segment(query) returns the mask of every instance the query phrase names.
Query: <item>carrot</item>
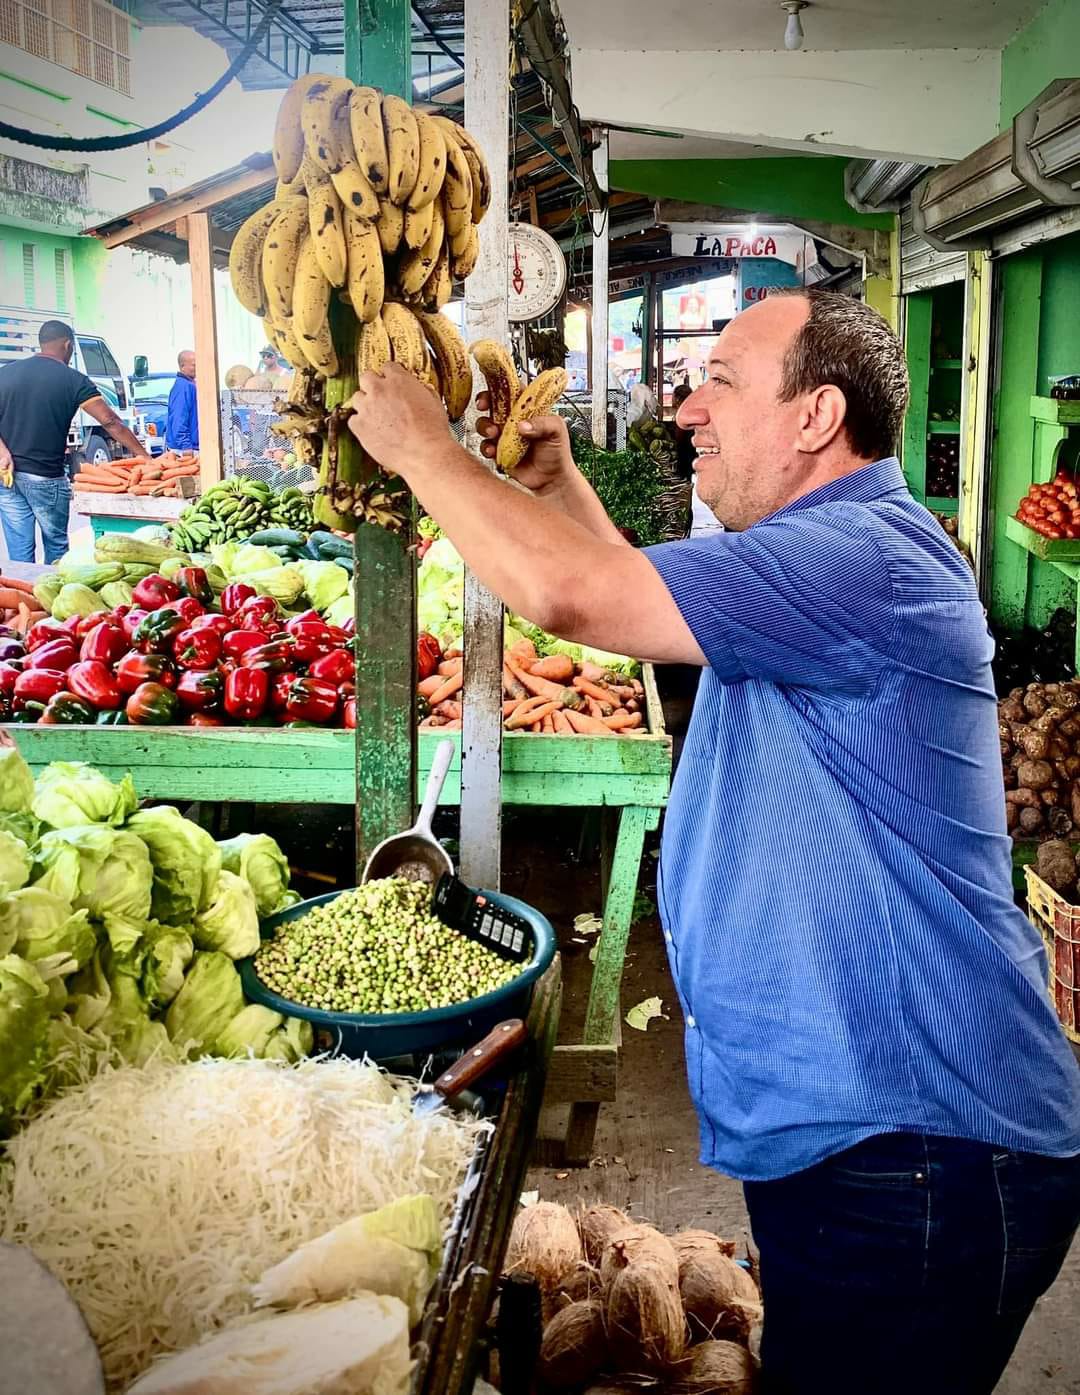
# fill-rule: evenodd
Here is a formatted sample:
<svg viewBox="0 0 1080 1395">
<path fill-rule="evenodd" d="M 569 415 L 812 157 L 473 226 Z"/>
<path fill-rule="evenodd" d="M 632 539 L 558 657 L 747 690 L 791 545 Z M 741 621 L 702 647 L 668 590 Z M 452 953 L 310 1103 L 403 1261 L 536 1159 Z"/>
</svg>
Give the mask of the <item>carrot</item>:
<svg viewBox="0 0 1080 1395">
<path fill-rule="evenodd" d="M 0 587 L 0 609 L 16 611 L 21 604 L 25 604 L 25 593 L 17 590 Z"/>
<path fill-rule="evenodd" d="M 549 702 L 525 711 L 521 709 L 506 721 L 505 726 L 507 730 L 514 730 L 529 726 L 537 726 L 542 724 L 543 719 L 558 710 L 558 704 L 554 702 Z M 524 703 L 521 708 L 526 708 Z"/>
<path fill-rule="evenodd" d="M 417 689 L 418 694 L 426 699 L 430 699 L 431 695 L 435 692 L 442 686 L 444 679 L 440 674 L 436 673 L 418 683 Z"/>
<path fill-rule="evenodd" d="M 570 682 L 574 676 L 574 665 L 572 659 L 566 655 L 558 654 L 539 660 L 531 665 L 529 670 L 533 676 L 546 679 L 562 684 Z"/>
<path fill-rule="evenodd" d="M 591 682 L 598 683 L 610 677 L 608 671 L 591 661 L 583 661 L 579 666 L 580 675 Z"/>
<path fill-rule="evenodd" d="M 543 719 L 541 727 L 542 732 L 547 733 L 554 733 L 554 729 L 553 719 L 554 713 L 548 713 Z"/>
<path fill-rule="evenodd" d="M 523 638 L 515 643 L 508 652 L 512 659 L 523 666 L 536 662 L 538 658 L 537 652 L 532 641 Z"/>
<path fill-rule="evenodd" d="M 554 732 L 561 734 L 574 734 L 574 729 L 571 724 L 565 711 L 558 710 L 552 714 Z"/>
<path fill-rule="evenodd" d="M 602 703 L 611 703 L 614 696 L 610 688 L 602 687 L 580 676 L 573 679 L 573 686 L 579 691 L 584 693 L 587 697 L 591 697 Z"/>
<path fill-rule="evenodd" d="M 459 657 L 451 660 L 445 660 L 437 666 L 437 672 L 444 677 L 448 677 L 463 671 L 463 657 Z"/>
<path fill-rule="evenodd" d="M 81 492 L 123 493 L 128 492 L 127 486 L 120 484 L 110 484 L 91 482 L 81 483 L 77 476 L 73 483 L 74 490 Z"/>
<path fill-rule="evenodd" d="M 464 680 L 463 673 L 459 671 L 448 676 L 442 684 L 432 693 L 428 699 L 430 705 L 433 709 L 462 689 Z"/>
<path fill-rule="evenodd" d="M 512 674 L 504 662 L 502 671 L 504 692 L 510 697 L 519 700 L 525 697 L 526 691 L 524 687 Z"/>
<path fill-rule="evenodd" d="M 624 703 L 629 701 L 635 699 L 636 695 L 632 686 L 626 685 L 610 684 L 610 691 Z"/>
<path fill-rule="evenodd" d="M 633 728 L 641 725 L 641 713 L 628 713 L 624 711 L 619 711 L 610 716 L 603 719 L 604 725 L 611 730 L 616 731 L 626 728 Z"/>
<path fill-rule="evenodd" d="M 451 660 L 457 658 L 463 658 L 463 649 L 459 646 L 455 646 L 445 650 L 443 656 L 445 660 Z"/>
<path fill-rule="evenodd" d="M 20 578 L 4 576 L 0 575 L 0 585 L 8 589 L 26 593 L 33 596 L 33 583 L 24 580 Z"/>
<path fill-rule="evenodd" d="M 613 736 L 614 734 L 603 722 L 585 714 L 567 709 L 564 714 L 566 719 L 576 733 L 586 735 L 594 735 Z"/>
<path fill-rule="evenodd" d="M 594 698 L 590 696 L 586 698 L 588 714 L 593 718 L 597 720 L 601 719 L 606 715 L 610 715 L 611 708 L 611 704 L 602 704 Z M 605 706 L 610 710 L 605 713 Z"/>
<path fill-rule="evenodd" d="M 514 714 L 523 704 L 523 699 L 515 698 L 503 702 L 502 707 L 502 712 L 504 719 Z"/>
<path fill-rule="evenodd" d="M 435 713 L 449 720 L 462 719 L 463 715 L 463 711 L 461 702 L 450 700 L 445 700 L 435 709 Z"/>
<path fill-rule="evenodd" d="M 635 678 L 630 680 L 636 696 L 640 698 L 644 696 L 644 689 L 643 685 L 639 679 Z"/>
<path fill-rule="evenodd" d="M 528 691 L 538 696 L 543 696 L 563 706 L 564 691 L 563 686 L 535 676 L 521 669 L 508 653 L 505 659 L 505 663 L 511 674 Z"/>
<path fill-rule="evenodd" d="M 430 716 L 422 721 L 419 725 L 419 730 L 427 730 L 441 728 L 445 725 L 445 719 L 434 716 Z"/>
</svg>

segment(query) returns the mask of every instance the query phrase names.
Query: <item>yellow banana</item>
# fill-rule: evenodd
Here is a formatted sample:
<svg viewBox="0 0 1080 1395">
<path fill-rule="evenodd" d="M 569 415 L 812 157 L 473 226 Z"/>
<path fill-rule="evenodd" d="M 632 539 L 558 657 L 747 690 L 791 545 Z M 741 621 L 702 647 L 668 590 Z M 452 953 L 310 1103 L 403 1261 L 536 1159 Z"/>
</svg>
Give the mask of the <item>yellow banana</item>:
<svg viewBox="0 0 1080 1395">
<path fill-rule="evenodd" d="M 417 311 L 416 315 L 435 360 L 443 398 L 451 421 L 461 419 L 468 407 L 472 392 L 472 371 L 465 345 L 454 324 L 445 315 Z"/>
<path fill-rule="evenodd" d="M 452 295 L 453 283 L 450 268 L 448 247 L 444 244 L 441 249 L 431 273 L 424 286 L 422 303 L 425 309 L 438 310 L 448 303 Z"/>
<path fill-rule="evenodd" d="M 421 378 L 441 400 L 443 396 L 442 386 L 437 364 L 428 347 L 425 345 L 425 368 Z"/>
<path fill-rule="evenodd" d="M 367 86 L 358 86 L 353 89 L 349 99 L 349 116 L 353 148 L 356 160 L 372 189 L 378 194 L 384 194 L 388 186 L 388 158 L 380 95 L 377 89 Z"/>
<path fill-rule="evenodd" d="M 479 145 L 467 130 L 458 123 L 442 116 L 432 117 L 446 138 L 455 140 L 462 150 L 467 160 L 472 178 L 472 221 L 479 224 L 491 203 L 491 178 L 486 158 Z"/>
<path fill-rule="evenodd" d="M 447 140 L 445 144 L 446 156 L 445 176 L 442 191 L 442 201 L 444 206 L 447 235 L 452 236 L 460 232 L 470 224 L 473 198 L 471 171 L 461 148 L 454 140 Z"/>
<path fill-rule="evenodd" d="M 261 318 L 265 316 L 268 308 L 262 280 L 261 263 L 263 247 L 272 224 L 285 207 L 285 201 L 272 201 L 256 211 L 243 223 L 235 235 L 229 254 L 229 268 L 231 284 L 237 299 L 247 310 Z"/>
<path fill-rule="evenodd" d="M 435 210 L 439 200 L 434 200 L 418 212 L 404 211 L 402 238 L 408 248 L 417 251 L 423 248 L 430 238 L 435 216 Z"/>
<path fill-rule="evenodd" d="M 416 118 L 411 106 L 401 98 L 388 93 L 382 99 L 382 110 L 387 149 L 388 169 L 388 194 L 393 203 L 404 206 L 416 183 L 419 166 L 420 139 Z"/>
<path fill-rule="evenodd" d="M 505 346 L 495 339 L 477 340 L 469 346 L 469 351 L 479 367 L 484 378 L 490 400 L 488 414 L 493 422 L 501 427 L 509 420 L 512 407 L 520 392 L 520 383 L 511 355 Z"/>
<path fill-rule="evenodd" d="M 387 302 L 382 308 L 382 321 L 388 335 L 393 361 L 402 365 L 407 371 L 420 378 L 424 377 L 427 365 L 425 339 L 417 318 L 407 306 L 394 302 Z"/>
<path fill-rule="evenodd" d="M 416 213 L 435 199 L 441 191 L 446 171 L 446 142 L 439 128 L 427 114 L 419 111 L 414 113 L 419 134 L 419 151 L 418 172 L 415 185 L 407 201 L 407 208 Z"/>
<path fill-rule="evenodd" d="M 447 230 L 447 242 L 452 257 L 460 256 L 468 247 L 470 240 L 470 229 L 473 225 L 469 221 L 453 235 Z M 445 203 L 445 192 L 444 194 L 444 205 Z"/>
<path fill-rule="evenodd" d="M 379 215 L 376 221 L 376 226 L 384 255 L 391 256 L 397 252 L 403 238 L 405 210 L 389 200 L 382 197 L 379 201 Z"/>
<path fill-rule="evenodd" d="M 474 223 L 470 223 L 467 228 L 466 243 L 464 250 L 454 255 L 451 246 L 451 272 L 454 278 L 460 281 L 465 280 L 475 268 L 480 249 L 478 229 Z"/>
<path fill-rule="evenodd" d="M 347 145 L 343 145 L 342 134 L 348 132 L 348 101 L 353 85 L 347 78 L 321 77 L 305 89 L 301 106 L 301 121 L 307 153 L 326 174 L 332 175 L 339 171 L 352 155 L 351 136 Z M 341 107 L 345 108 L 345 121 L 341 120 Z"/>
<path fill-rule="evenodd" d="M 316 335 L 311 336 L 299 335 L 297 341 L 302 352 L 310 365 L 323 377 L 333 377 L 337 375 L 339 366 L 328 324 L 324 323 Z"/>
<path fill-rule="evenodd" d="M 420 292 L 429 278 L 443 249 L 445 228 L 441 208 L 437 200 L 430 206 L 433 210 L 431 228 L 427 241 L 419 250 L 406 253 L 401 257 L 398 269 L 398 283 L 404 295 L 412 295 Z"/>
<path fill-rule="evenodd" d="M 510 419 L 502 429 L 497 446 L 496 463 L 504 470 L 514 469 L 527 452 L 528 444 L 517 427 L 520 422 L 548 414 L 566 388 L 568 376 L 564 368 L 552 368 L 540 374 L 518 395 L 511 409 Z"/>
<path fill-rule="evenodd" d="M 307 200 L 298 197 L 287 201 L 271 225 L 262 248 L 261 265 L 262 279 L 270 315 L 278 323 L 287 321 L 292 313 L 292 287 L 294 270 L 302 237 L 308 234 Z"/>
<path fill-rule="evenodd" d="M 331 285 L 321 270 L 313 239 L 307 233 L 301 240 L 295 267 L 293 290 L 293 320 L 294 332 L 301 337 L 315 338 L 327 322 Z"/>
<path fill-rule="evenodd" d="M 298 176 L 292 181 L 287 182 L 280 180 L 275 183 L 274 200 L 279 201 L 287 197 L 297 195 L 304 196 L 305 190 L 302 178 Z"/>
<path fill-rule="evenodd" d="M 305 142 L 301 116 L 303 101 L 309 87 L 321 79 L 319 74 L 307 74 L 298 78 L 286 91 L 279 106 L 276 119 L 272 150 L 273 161 L 279 182 L 287 185 L 294 181 L 300 168 Z"/>
<path fill-rule="evenodd" d="M 342 168 L 330 176 L 344 209 L 354 217 L 373 224 L 379 213 L 379 202 L 377 196 L 356 161 L 350 158 L 343 164 Z"/>
<path fill-rule="evenodd" d="M 297 341 L 291 323 L 275 323 L 267 317 L 263 322 L 268 339 L 278 350 L 295 370 L 309 370 L 310 366 Z"/>
<path fill-rule="evenodd" d="M 329 176 L 306 155 L 301 169 L 308 199 L 309 229 L 321 270 L 332 286 L 339 287 L 346 283 L 346 252 L 343 208 Z"/>
<path fill-rule="evenodd" d="M 372 225 L 351 217 L 346 217 L 345 226 L 347 253 L 347 291 L 355 314 L 362 323 L 368 323 L 378 315 L 382 307 L 385 294 L 385 275 L 382 250 L 377 232 Z"/>
<path fill-rule="evenodd" d="M 369 323 L 361 324 L 358 335 L 356 355 L 358 375 L 368 371 L 379 372 L 392 358 L 390 341 L 383 318 L 380 314 Z"/>
</svg>

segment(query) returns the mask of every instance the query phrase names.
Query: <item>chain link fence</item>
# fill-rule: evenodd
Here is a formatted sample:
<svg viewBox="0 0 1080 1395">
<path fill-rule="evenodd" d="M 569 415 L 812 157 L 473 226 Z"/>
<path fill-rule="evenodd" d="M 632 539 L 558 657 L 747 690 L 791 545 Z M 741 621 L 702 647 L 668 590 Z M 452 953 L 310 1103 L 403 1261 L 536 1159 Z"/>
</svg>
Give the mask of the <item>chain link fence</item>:
<svg viewBox="0 0 1080 1395">
<path fill-rule="evenodd" d="M 279 405 L 285 393 L 281 390 L 226 390 L 221 391 L 221 420 L 224 475 L 228 477 L 235 474 L 266 482 L 274 489 L 293 487 L 314 490 L 315 472 L 308 465 L 284 463 L 290 453 L 288 439 L 276 436 L 269 430 L 271 422 L 279 416 Z"/>
</svg>

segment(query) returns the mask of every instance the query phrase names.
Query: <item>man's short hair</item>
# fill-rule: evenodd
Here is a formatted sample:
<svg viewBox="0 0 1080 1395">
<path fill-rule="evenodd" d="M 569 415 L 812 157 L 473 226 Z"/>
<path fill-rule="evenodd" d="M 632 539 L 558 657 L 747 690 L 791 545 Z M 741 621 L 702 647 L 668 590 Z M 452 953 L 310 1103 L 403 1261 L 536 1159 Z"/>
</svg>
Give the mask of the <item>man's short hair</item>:
<svg viewBox="0 0 1080 1395">
<path fill-rule="evenodd" d="M 672 395 L 672 399 L 674 406 L 680 404 L 692 394 L 693 390 L 688 383 L 685 382 L 675 387 Z"/>
<path fill-rule="evenodd" d="M 910 396 L 909 376 L 903 347 L 884 318 L 870 306 L 840 293 L 810 288 L 797 288 L 776 293 L 801 296 L 809 302 L 809 316 L 787 350 L 783 365 L 779 400 L 786 402 L 824 385 L 834 385 L 843 392 L 847 405 L 845 427 L 854 454 L 871 461 L 895 454 Z"/>
<path fill-rule="evenodd" d="M 190 349 L 179 351 L 177 358 L 178 367 L 182 366 L 183 361 L 188 355 L 194 357 L 194 350 Z"/>
<path fill-rule="evenodd" d="M 66 340 L 74 343 L 74 332 L 70 325 L 58 320 L 48 320 L 41 325 L 38 336 L 39 347 Z"/>
</svg>

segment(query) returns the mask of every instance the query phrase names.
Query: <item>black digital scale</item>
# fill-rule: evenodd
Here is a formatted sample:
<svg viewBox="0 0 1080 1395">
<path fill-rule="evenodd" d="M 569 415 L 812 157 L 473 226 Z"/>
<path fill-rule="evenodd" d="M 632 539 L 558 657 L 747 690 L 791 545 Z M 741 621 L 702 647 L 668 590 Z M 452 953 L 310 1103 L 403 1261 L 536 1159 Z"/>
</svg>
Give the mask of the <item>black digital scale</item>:
<svg viewBox="0 0 1080 1395">
<path fill-rule="evenodd" d="M 472 888 L 452 874 L 443 874 L 437 883 L 433 898 L 433 910 L 440 921 L 469 938 L 483 945 L 503 959 L 516 964 L 524 963 L 533 953 L 532 932 L 528 920 L 494 901 L 482 892 Z"/>
</svg>

